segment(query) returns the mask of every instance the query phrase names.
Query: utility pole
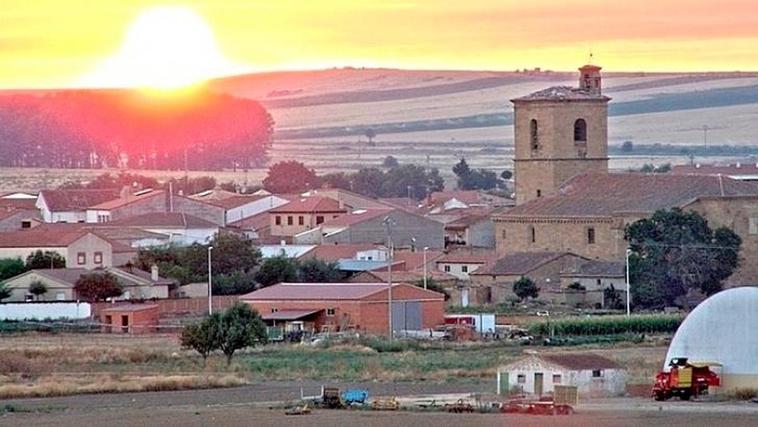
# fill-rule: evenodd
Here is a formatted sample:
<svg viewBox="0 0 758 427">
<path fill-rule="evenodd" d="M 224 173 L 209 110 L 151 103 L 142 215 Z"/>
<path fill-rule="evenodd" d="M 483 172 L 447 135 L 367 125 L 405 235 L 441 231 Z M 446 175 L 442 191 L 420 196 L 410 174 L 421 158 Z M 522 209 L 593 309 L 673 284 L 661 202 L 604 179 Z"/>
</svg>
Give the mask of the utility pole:
<svg viewBox="0 0 758 427">
<path fill-rule="evenodd" d="M 209 316 L 212 315 L 212 254 L 213 246 L 209 246 L 208 249 L 208 289 L 208 312 Z"/>
<path fill-rule="evenodd" d="M 708 125 L 703 125 L 702 129 L 703 131 L 703 136 L 704 148 L 707 152 L 707 134 L 709 129 L 710 129 Z"/>
<path fill-rule="evenodd" d="M 630 317 L 630 274 L 629 261 L 629 257 L 631 253 L 631 249 L 627 248 L 626 252 L 625 263 L 626 290 L 626 315 Z"/>
<path fill-rule="evenodd" d="M 427 252 L 429 248 L 424 246 L 423 251 L 423 286 L 426 291 L 427 289 Z"/>
<path fill-rule="evenodd" d="M 389 331 L 389 341 L 393 340 L 394 331 L 393 328 L 392 301 L 392 273 L 393 251 L 393 244 L 391 234 L 391 228 L 394 222 L 391 217 L 387 216 L 382 220 L 386 228 L 387 237 L 388 259 L 388 309 Z"/>
</svg>

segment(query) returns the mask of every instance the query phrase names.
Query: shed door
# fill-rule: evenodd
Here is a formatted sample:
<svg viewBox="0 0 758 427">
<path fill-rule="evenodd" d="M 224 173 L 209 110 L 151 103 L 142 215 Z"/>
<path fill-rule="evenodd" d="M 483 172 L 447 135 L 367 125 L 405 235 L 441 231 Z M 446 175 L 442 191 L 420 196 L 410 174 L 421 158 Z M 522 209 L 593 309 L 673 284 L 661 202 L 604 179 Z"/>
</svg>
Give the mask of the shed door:
<svg viewBox="0 0 758 427">
<path fill-rule="evenodd" d="M 421 303 L 417 301 L 400 301 L 392 303 L 392 317 L 393 331 L 414 330 L 418 330 L 422 329 Z"/>
<path fill-rule="evenodd" d="M 543 393 L 543 373 L 535 373 L 534 376 L 534 394 L 540 397 Z"/>
<path fill-rule="evenodd" d="M 464 287 L 461 291 L 461 306 L 464 307 L 468 307 L 469 303 L 469 289 Z"/>
</svg>

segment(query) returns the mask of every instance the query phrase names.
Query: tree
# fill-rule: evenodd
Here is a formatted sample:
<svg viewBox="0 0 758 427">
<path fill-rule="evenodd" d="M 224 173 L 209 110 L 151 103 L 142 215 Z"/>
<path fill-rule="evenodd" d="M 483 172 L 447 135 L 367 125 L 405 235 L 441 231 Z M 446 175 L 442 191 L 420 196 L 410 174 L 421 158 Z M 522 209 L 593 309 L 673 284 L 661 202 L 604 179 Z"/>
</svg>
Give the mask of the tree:
<svg viewBox="0 0 758 427">
<path fill-rule="evenodd" d="M 461 159 L 452 169 L 454 173 L 459 179 L 464 176 L 465 176 L 471 173 L 471 170 L 466 161 L 465 158 L 461 158 Z"/>
<path fill-rule="evenodd" d="M 310 258 L 298 263 L 298 281 L 304 283 L 331 283 L 338 282 L 344 279 L 343 273 L 339 269 L 337 262 L 329 262 L 315 258 Z"/>
<path fill-rule="evenodd" d="M 385 172 L 377 168 L 363 168 L 352 176 L 352 190 L 358 193 L 371 197 L 382 197 L 382 185 L 386 178 Z"/>
<path fill-rule="evenodd" d="M 618 289 L 617 291 L 612 283 L 608 288 L 605 288 L 603 292 L 604 296 L 604 306 L 611 309 L 622 309 L 622 302 Z"/>
<path fill-rule="evenodd" d="M 634 145 L 632 141 L 628 140 L 627 140 L 622 143 L 621 147 L 621 151 L 625 153 L 629 153 L 633 152 L 634 148 Z"/>
<path fill-rule="evenodd" d="M 228 365 L 231 363 L 234 353 L 238 350 L 253 346 L 259 343 L 265 343 L 267 340 L 267 333 L 265 324 L 257 312 L 247 304 L 241 302 L 237 302 L 220 316 L 218 325 L 219 337 L 219 348 L 226 357 Z"/>
<path fill-rule="evenodd" d="M 40 296 L 45 294 L 48 290 L 47 286 L 39 280 L 34 280 L 36 281 L 31 282 L 29 288 L 29 292 L 34 296 L 36 300 L 39 300 Z"/>
<path fill-rule="evenodd" d="M 110 273 L 106 272 L 104 273 L 90 273 L 82 275 L 75 284 L 74 289 L 78 298 L 90 302 L 104 301 L 109 298 L 115 298 L 123 294 L 123 288 L 118 282 L 115 276 Z"/>
<path fill-rule="evenodd" d="M 209 243 L 213 247 L 212 260 L 212 267 L 214 274 L 232 274 L 236 272 L 248 272 L 255 268 L 260 262 L 261 254 L 250 239 L 244 236 L 234 233 L 219 231 Z M 205 256 L 207 256 L 207 247 L 206 252 Z"/>
<path fill-rule="evenodd" d="M 221 347 L 221 332 L 220 334 L 221 323 L 220 315 L 216 312 L 211 316 L 208 316 L 200 321 L 188 325 L 183 329 L 180 337 L 180 341 L 183 348 L 192 349 L 198 352 L 203 359 L 203 366 L 205 366 L 208 356 Z"/>
<path fill-rule="evenodd" d="M 630 271 L 634 301 L 635 305 L 652 308 L 679 303 L 686 306 L 686 295 L 692 290 L 699 290 L 707 295 L 720 291 L 722 281 L 731 275 L 738 265 L 741 238 L 729 228 L 721 227 L 713 231 L 705 219 L 696 212 L 686 212 L 678 208 L 668 210 L 659 210 L 650 217 L 628 225 L 625 231 L 625 238 L 628 242 L 631 250 L 630 259 Z"/>
<path fill-rule="evenodd" d="M 522 302 L 528 298 L 537 298 L 539 295 L 539 289 L 534 282 L 534 281 L 527 277 L 522 276 L 514 283 L 513 288 L 514 292 L 520 299 Z"/>
<path fill-rule="evenodd" d="M 267 176 L 263 182 L 264 188 L 273 193 L 295 193 L 305 191 L 319 187 L 319 181 L 314 169 L 309 169 L 302 163 L 292 160 L 274 164 L 269 169 Z"/>
<path fill-rule="evenodd" d="M 255 288 L 255 275 L 251 273 L 235 272 L 230 274 L 218 275 L 214 275 L 212 284 L 213 294 L 216 295 L 238 295 L 247 293 L 253 291 Z"/>
<path fill-rule="evenodd" d="M 383 160 L 382 165 L 385 168 L 390 169 L 395 168 L 399 166 L 399 161 L 393 156 L 389 155 Z"/>
<path fill-rule="evenodd" d="M 446 301 L 450 299 L 450 295 L 448 290 L 443 287 L 440 283 L 431 277 L 427 276 L 426 285 L 426 289 L 433 291 L 443 294 Z M 416 287 L 424 288 L 424 282 L 423 278 L 418 280 L 415 284 Z"/>
<path fill-rule="evenodd" d="M 370 146 L 374 146 L 375 144 L 373 140 L 377 135 L 376 131 L 372 128 L 367 128 L 364 133 L 368 140 L 368 145 Z"/>
<path fill-rule="evenodd" d="M 51 269 L 66 268 L 66 259 L 56 252 L 38 250 L 28 256 L 26 260 L 26 270 L 39 269 Z"/>
<path fill-rule="evenodd" d="M 2 282 L 0 282 L 0 301 L 1 301 L 11 296 L 11 292 L 10 288 L 8 288 L 6 284 Z"/>
<path fill-rule="evenodd" d="M 457 184 L 459 189 L 464 190 L 488 190 L 496 188 L 501 184 L 496 173 L 494 172 L 481 169 L 474 170 L 470 168 L 464 158 L 462 158 L 452 169 L 457 178 Z"/>
<path fill-rule="evenodd" d="M 500 175 L 500 178 L 506 181 L 512 179 L 513 175 L 512 171 L 508 170 L 504 170 Z"/>
<path fill-rule="evenodd" d="M 351 176 L 343 172 L 337 172 L 323 175 L 319 177 L 319 179 L 322 188 L 351 190 Z"/>
<path fill-rule="evenodd" d="M 283 255 L 267 258 L 262 264 L 256 275 L 257 282 L 263 286 L 268 286 L 279 283 L 286 282 L 298 282 L 298 276 L 297 261 L 289 258 Z"/>
<path fill-rule="evenodd" d="M 0 260 L 0 281 L 6 280 L 6 279 L 14 277 L 27 271 L 25 263 L 19 258 L 5 258 Z"/>
</svg>

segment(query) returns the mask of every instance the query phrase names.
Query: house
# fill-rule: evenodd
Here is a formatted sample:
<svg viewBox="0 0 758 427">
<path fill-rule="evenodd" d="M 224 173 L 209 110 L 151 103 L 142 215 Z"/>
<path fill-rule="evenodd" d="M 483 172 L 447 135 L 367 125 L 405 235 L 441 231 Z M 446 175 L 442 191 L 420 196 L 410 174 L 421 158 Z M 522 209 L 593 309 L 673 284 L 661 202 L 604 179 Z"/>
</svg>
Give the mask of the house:
<svg viewBox="0 0 758 427">
<path fill-rule="evenodd" d="M 60 189 L 56 190 L 41 190 L 36 200 L 35 207 L 39 210 L 44 222 L 51 223 L 63 222 L 64 223 L 75 223 L 87 221 L 87 209 L 94 206 L 110 201 L 118 199 L 120 196 L 119 190 L 114 189 L 100 190 L 65 190 Z"/>
<path fill-rule="evenodd" d="M 449 191 L 433 192 L 429 197 L 427 201 L 427 207 L 429 215 L 443 214 L 451 210 L 460 209 L 483 208 L 488 209 L 512 206 L 514 202 L 509 199 L 493 195 L 477 190 L 459 190 L 457 191 Z"/>
<path fill-rule="evenodd" d="M 124 292 L 118 299 L 135 299 L 168 298 L 170 288 L 176 285 L 174 280 L 158 276 L 157 266 L 152 272 L 147 272 L 133 268 L 119 268 L 109 267 L 95 269 L 77 268 L 47 269 L 31 270 L 9 279 L 5 282 L 7 287 L 11 290 L 11 296 L 5 301 L 29 301 L 33 300 L 50 301 L 69 301 L 79 299 L 74 288 L 77 281 L 85 274 L 98 273 L 109 273 L 115 276 L 118 282 L 122 285 Z M 36 282 L 40 282 L 46 286 L 47 292 L 38 297 L 34 297 L 29 291 L 30 285 Z"/>
<path fill-rule="evenodd" d="M 570 267 L 587 261 L 588 259 L 569 252 L 520 252 L 506 255 L 481 267 L 470 274 L 472 294 L 470 297 L 475 304 L 492 303 L 500 303 L 516 298 L 513 288 L 513 284 L 522 277 L 527 277 L 535 282 L 539 290 L 540 298 L 557 302 L 565 302 L 561 290 L 561 278 L 560 273 Z"/>
<path fill-rule="evenodd" d="M 390 207 L 385 202 L 346 190 L 338 188 L 330 188 L 326 189 L 314 189 L 302 194 L 301 197 L 311 197 L 316 196 L 325 197 L 337 201 L 341 207 L 348 210 L 365 209 L 382 209 Z"/>
<path fill-rule="evenodd" d="M 307 230 L 311 230 L 318 227 L 325 222 L 335 218 L 348 212 L 338 201 L 325 197 L 317 196 L 312 197 L 304 197 L 296 199 L 282 206 L 269 210 L 270 228 L 270 236 L 292 237 Z"/>
<path fill-rule="evenodd" d="M 300 233 L 293 238 L 296 243 L 324 244 L 387 244 L 387 220 L 391 221 L 389 229 L 394 247 L 442 249 L 444 245 L 444 228 L 443 224 L 432 219 L 400 209 L 390 208 L 388 209 L 360 209 L 325 222 L 315 229 Z"/>
<path fill-rule="evenodd" d="M 112 221 L 123 220 L 127 218 L 152 214 L 179 213 L 193 216 L 222 227 L 226 225 L 227 208 L 216 204 L 209 203 L 162 190 L 145 189 L 133 193 L 126 187 L 117 198 L 89 206 L 86 211 L 86 221 L 90 223 L 106 223 Z"/>
<path fill-rule="evenodd" d="M 90 269 L 104 267 L 109 267 L 113 265 L 113 243 L 89 230 L 66 230 L 52 231 L 31 229 L 33 230 L 0 233 L 0 258 L 19 258 L 24 260 L 30 255 L 37 251 L 48 251 L 57 253 L 65 259 L 67 268 L 83 268 Z"/>
<path fill-rule="evenodd" d="M 302 257 L 313 249 L 314 245 L 285 245 L 280 244 L 278 245 L 262 245 L 258 247 L 262 258 L 265 259 L 281 256 L 297 259 Z"/>
<path fill-rule="evenodd" d="M 521 393 L 537 396 L 552 395 L 557 385 L 576 386 L 580 398 L 589 397 L 601 397 L 622 396 L 626 390 L 627 372 L 615 362 L 605 357 L 590 353 L 535 353 L 511 363 L 498 368 L 497 376 L 498 394 Z"/>
<path fill-rule="evenodd" d="M 614 308 L 609 306 L 609 302 L 606 297 L 606 290 L 614 290 L 616 294 L 618 304 L 625 305 L 626 297 L 625 289 L 626 283 L 625 262 L 613 261 L 589 260 L 582 263 L 567 266 L 560 274 L 561 289 L 565 292 L 571 289 L 572 285 L 577 284 L 583 289 L 579 292 L 575 292 L 571 296 L 567 294 L 567 304 L 571 306 L 582 306 L 598 308 Z"/>
<path fill-rule="evenodd" d="M 277 243 L 275 242 L 281 238 L 277 237 L 271 237 L 271 231 L 269 214 L 268 210 L 251 216 L 244 219 L 231 222 L 227 224 L 230 230 L 233 230 L 242 234 L 257 243 Z"/>
<path fill-rule="evenodd" d="M 189 245 L 195 243 L 205 244 L 221 229 L 216 223 L 188 214 L 176 212 L 154 212 L 124 218 L 112 221 L 104 225 L 101 229 L 131 229 L 151 233 L 155 236 L 164 236 L 168 243 L 182 245 Z M 149 240 L 151 236 L 144 236 Z M 160 242 L 162 238 L 155 241 Z"/>
<path fill-rule="evenodd" d="M 39 195 L 25 192 L 16 191 L 14 192 L 7 192 L 0 195 L 0 210 L 9 209 L 18 209 L 32 211 L 37 211 L 36 202 L 38 196 Z"/>
<path fill-rule="evenodd" d="M 283 328 L 288 331 L 297 330 L 304 330 L 309 332 L 353 330 L 371 334 L 389 334 L 388 292 L 389 288 L 386 283 L 282 283 L 258 290 L 242 296 L 240 300 L 248 304 L 259 312 L 268 325 Z M 436 292 L 423 289 L 403 283 L 393 283 L 392 288 L 392 314 L 393 330 L 397 332 L 404 330 L 426 330 L 444 322 L 444 295 Z"/>
<path fill-rule="evenodd" d="M 445 224 L 445 246 L 461 246 L 495 248 L 495 228 L 494 223 L 491 218 L 491 211 L 485 213 L 468 215 L 457 218 Z"/>
<path fill-rule="evenodd" d="M 754 159 L 745 159 L 741 162 L 721 164 L 700 164 L 700 163 L 681 165 L 674 165 L 671 169 L 670 173 L 680 175 L 712 175 L 717 176 L 719 175 L 742 181 L 758 181 L 758 162 Z"/>
<path fill-rule="evenodd" d="M 0 232 L 18 231 L 25 229 L 29 229 L 41 223 L 41 217 L 38 211 L 34 208 L 29 209 L 10 207 L 4 207 L 0 206 Z"/>
<path fill-rule="evenodd" d="M 106 308 L 100 311 L 100 317 L 101 329 L 103 333 L 118 333 L 141 334 L 155 332 L 158 330 L 159 316 L 160 311 L 158 304 L 124 304 Z"/>
<path fill-rule="evenodd" d="M 456 248 L 449 251 L 435 260 L 437 269 L 454 276 L 461 280 L 470 280 L 470 275 L 486 264 L 495 260 L 495 251 L 486 249 L 476 248 Z"/>
<path fill-rule="evenodd" d="M 383 245 L 369 244 L 322 244 L 312 246 L 312 249 L 306 252 L 299 257 L 300 260 L 305 260 L 311 258 L 319 259 L 328 262 L 336 262 L 342 259 L 360 259 L 357 253 L 362 253 L 363 258 L 369 257 L 368 251 L 386 249 Z"/>
<path fill-rule="evenodd" d="M 253 195 L 233 193 L 215 189 L 210 190 L 190 196 L 191 199 L 197 200 L 208 204 L 225 209 L 225 224 L 229 225 L 266 212 L 270 210 L 287 204 L 291 200 L 275 195 L 269 194 Z"/>
</svg>

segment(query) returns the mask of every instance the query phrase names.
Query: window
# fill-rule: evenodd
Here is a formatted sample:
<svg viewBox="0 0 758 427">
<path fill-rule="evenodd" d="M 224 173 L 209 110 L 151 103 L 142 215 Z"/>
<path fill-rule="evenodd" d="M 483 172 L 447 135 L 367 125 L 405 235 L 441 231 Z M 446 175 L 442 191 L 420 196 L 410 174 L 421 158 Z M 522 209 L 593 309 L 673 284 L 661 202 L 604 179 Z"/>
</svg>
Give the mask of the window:
<svg viewBox="0 0 758 427">
<path fill-rule="evenodd" d="M 64 301 L 65 299 L 65 293 L 63 292 L 57 292 L 55 296 L 55 300 L 58 301 Z"/>
<path fill-rule="evenodd" d="M 451 269 L 450 265 L 444 265 L 444 271 L 446 272 L 450 272 L 451 270 Z"/>
<path fill-rule="evenodd" d="M 595 229 L 592 227 L 591 227 L 587 229 L 587 243 L 590 244 L 595 244 Z"/>
<path fill-rule="evenodd" d="M 749 234 L 753 235 L 758 234 L 758 217 L 750 217 L 749 220 Z"/>
<path fill-rule="evenodd" d="M 603 370 L 593 370 L 592 373 L 592 377 L 595 378 L 599 378 L 603 377 Z"/>
<path fill-rule="evenodd" d="M 276 307 L 272 308 L 271 309 L 271 313 L 275 313 L 279 311 L 278 308 L 274 308 Z"/>
<path fill-rule="evenodd" d="M 461 265 L 461 272 L 466 273 L 468 273 L 468 267 L 467 265 L 463 265 L 462 267 Z"/>
<path fill-rule="evenodd" d="M 518 374 L 517 377 L 517 383 L 522 384 L 524 384 L 526 381 L 526 375 L 524 374 Z"/>
<path fill-rule="evenodd" d="M 538 130 L 538 125 L 536 119 L 532 119 L 530 122 L 530 141 L 532 150 L 536 150 L 539 149 Z"/>
<path fill-rule="evenodd" d="M 25 298 L 25 302 L 30 302 L 34 301 L 34 295 L 30 294 L 26 294 L 24 298 Z"/>
<path fill-rule="evenodd" d="M 536 243 L 536 232 L 534 226 L 529 225 L 531 226 L 528 227 L 528 238 L 530 243 Z"/>
<path fill-rule="evenodd" d="M 536 193 L 537 198 L 541 197 L 541 191 L 542 190 L 538 189 L 537 188 Z"/>
<path fill-rule="evenodd" d="M 95 252 L 94 255 L 94 263 L 97 264 L 102 264 L 102 252 Z"/>
<path fill-rule="evenodd" d="M 82 252 L 78 252 L 77 255 L 77 263 L 78 265 L 82 265 L 86 264 L 86 253 Z"/>
<path fill-rule="evenodd" d="M 275 218 L 275 224 L 278 226 L 280 226 L 282 222 L 281 218 L 282 217 L 277 215 Z"/>
<path fill-rule="evenodd" d="M 602 286 L 602 282 L 601 279 L 597 279 L 596 282 L 598 288 L 600 288 Z"/>
<path fill-rule="evenodd" d="M 326 315 L 329 316 L 334 316 L 336 311 L 335 308 L 327 308 L 326 311 Z"/>
<path fill-rule="evenodd" d="M 560 374 L 553 374 L 553 384 L 561 384 L 561 381 L 562 379 Z"/>
<path fill-rule="evenodd" d="M 294 224 L 294 221 L 293 216 L 287 216 L 287 225 L 289 225 L 290 226 Z"/>
<path fill-rule="evenodd" d="M 319 225 L 323 223 L 324 221 L 324 217 L 322 216 L 316 216 L 316 224 Z"/>
<path fill-rule="evenodd" d="M 502 239 L 506 239 L 507 234 L 505 229 L 504 228 L 501 232 L 501 237 Z"/>
<path fill-rule="evenodd" d="M 23 221 L 22 220 L 21 227 L 22 229 L 26 229 L 31 228 L 31 221 L 25 221 L 27 220 Z"/>
<path fill-rule="evenodd" d="M 584 119 L 577 119 L 574 124 L 574 143 L 586 143 L 587 139 L 587 127 L 586 123 Z"/>
<path fill-rule="evenodd" d="M 304 226 L 304 216 L 298 216 L 298 225 L 302 226 L 303 224 Z"/>
</svg>

